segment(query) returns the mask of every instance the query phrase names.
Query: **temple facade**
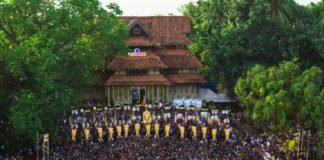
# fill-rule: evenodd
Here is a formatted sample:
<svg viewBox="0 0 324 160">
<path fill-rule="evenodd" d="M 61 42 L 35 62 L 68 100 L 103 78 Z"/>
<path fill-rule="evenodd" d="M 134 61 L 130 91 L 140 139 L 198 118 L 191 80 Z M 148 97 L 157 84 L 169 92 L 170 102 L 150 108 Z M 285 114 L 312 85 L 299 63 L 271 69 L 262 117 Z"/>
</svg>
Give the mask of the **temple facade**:
<svg viewBox="0 0 324 160">
<path fill-rule="evenodd" d="M 137 98 L 139 103 L 143 101 L 158 101 L 169 102 L 176 98 L 196 98 L 199 94 L 199 86 L 207 81 L 201 75 L 197 73 L 197 69 L 203 67 L 200 61 L 190 53 L 186 46 L 191 42 L 187 35 L 190 33 L 190 18 L 182 16 L 153 16 L 151 17 L 121 17 L 128 24 L 129 30 L 129 35 L 127 39 L 128 46 L 132 52 L 127 55 L 115 57 L 108 66 L 108 70 L 113 71 L 113 75 L 108 78 L 105 83 L 105 94 L 109 104 L 130 102 Z"/>
</svg>

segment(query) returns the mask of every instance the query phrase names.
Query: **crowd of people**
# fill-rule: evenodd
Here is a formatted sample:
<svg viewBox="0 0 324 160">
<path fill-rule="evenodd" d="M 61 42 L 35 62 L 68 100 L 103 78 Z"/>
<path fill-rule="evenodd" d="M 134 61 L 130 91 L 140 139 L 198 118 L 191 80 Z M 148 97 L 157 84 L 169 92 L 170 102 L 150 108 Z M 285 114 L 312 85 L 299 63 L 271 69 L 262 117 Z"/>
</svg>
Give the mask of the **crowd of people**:
<svg viewBox="0 0 324 160">
<path fill-rule="evenodd" d="M 242 115 L 241 111 L 234 110 L 230 107 L 212 107 L 185 105 L 165 105 L 161 103 L 144 103 L 142 104 L 132 105 L 124 104 L 111 107 L 96 104 L 88 104 L 83 107 L 75 108 L 66 112 L 64 119 L 58 123 L 58 141 L 50 145 L 50 150 L 49 154 L 50 158 L 55 160 L 68 159 L 148 159 L 156 160 L 161 159 L 262 159 L 266 160 L 271 159 L 287 159 L 287 155 L 283 143 L 288 136 L 277 134 L 269 135 L 256 133 L 254 128 L 246 122 Z M 35 159 L 36 150 L 30 148 L 25 148 L 14 154 L 0 155 L 0 159 Z M 40 158 L 42 154 L 40 150 Z"/>
<path fill-rule="evenodd" d="M 233 112 L 228 109 L 222 110 L 214 108 L 175 106 L 168 106 L 161 103 L 156 104 L 134 105 L 117 105 L 112 108 L 95 106 L 73 109 L 67 117 L 62 122 L 60 126 L 60 141 L 59 145 L 52 146 L 51 155 L 54 159 L 268 159 L 277 158 L 284 159 L 284 155 L 282 146 L 278 145 L 278 138 L 264 135 L 259 135 L 252 133 L 248 125 L 244 126 L 241 122 L 243 119 L 241 112 Z"/>
</svg>

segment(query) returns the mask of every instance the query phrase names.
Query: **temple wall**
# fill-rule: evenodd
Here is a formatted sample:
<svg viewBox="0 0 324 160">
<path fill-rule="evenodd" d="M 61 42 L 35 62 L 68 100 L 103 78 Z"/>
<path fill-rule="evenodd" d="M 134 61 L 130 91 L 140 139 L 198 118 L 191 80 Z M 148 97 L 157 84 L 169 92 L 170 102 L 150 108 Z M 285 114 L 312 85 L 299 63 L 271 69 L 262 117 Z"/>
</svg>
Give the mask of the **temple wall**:
<svg viewBox="0 0 324 160">
<path fill-rule="evenodd" d="M 187 98 L 185 99 L 192 98 L 197 98 L 198 94 L 198 87 L 200 87 L 196 84 L 185 84 L 181 85 L 175 85 L 170 88 L 170 90 L 171 100 L 177 98 L 177 99 L 182 98 Z"/>
<path fill-rule="evenodd" d="M 106 96 L 108 100 L 108 104 L 111 104 L 112 100 L 115 103 L 130 103 L 131 101 L 131 90 L 136 88 L 138 92 L 138 96 L 140 96 L 140 90 L 143 89 L 145 90 L 145 94 L 144 99 L 147 101 L 157 101 L 161 100 L 164 102 L 171 102 L 173 99 L 178 98 L 176 99 L 183 98 L 187 99 L 192 98 L 196 98 L 198 97 L 199 85 L 197 84 L 182 84 L 184 85 L 162 86 L 118 86 L 106 87 Z"/>
<path fill-rule="evenodd" d="M 143 100 L 150 101 L 158 101 L 162 100 L 164 102 L 169 102 L 172 100 L 170 95 L 170 86 L 111 86 L 105 88 L 105 91 L 108 102 L 107 101 L 108 104 L 117 103 L 130 103 L 131 101 L 131 93 L 132 89 L 136 89 L 139 97 L 140 99 L 140 93 L 141 89 L 145 89 L 145 93 L 143 99 Z"/>
</svg>

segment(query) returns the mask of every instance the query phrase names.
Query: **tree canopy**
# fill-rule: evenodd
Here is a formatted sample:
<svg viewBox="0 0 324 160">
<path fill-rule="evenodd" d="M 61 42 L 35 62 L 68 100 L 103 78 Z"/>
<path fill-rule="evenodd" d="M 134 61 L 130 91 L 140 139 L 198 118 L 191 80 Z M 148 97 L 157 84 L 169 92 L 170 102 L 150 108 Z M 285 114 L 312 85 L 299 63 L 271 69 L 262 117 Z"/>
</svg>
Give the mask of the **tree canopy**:
<svg viewBox="0 0 324 160">
<path fill-rule="evenodd" d="M 126 24 L 117 17 L 122 13 L 116 4 L 110 4 L 104 9 L 98 0 L 66 0 L 56 1 L 30 0 L 26 1 L 20 0 L 0 1 L 0 64 L 1 68 L 0 73 L 0 93 L 1 119 L 5 121 L 9 121 L 9 127 L 5 129 L 7 135 L 13 135 L 11 141 L 24 142 L 19 144 L 29 144 L 35 139 L 37 131 L 44 132 L 50 132 L 54 138 L 56 126 L 58 119 L 62 117 L 64 109 L 73 105 L 77 105 L 80 96 L 79 89 L 88 86 L 92 84 L 92 75 L 95 70 L 104 70 L 107 63 L 107 59 L 117 53 L 122 53 L 128 49 L 125 41 L 128 31 Z M 9 137 L 1 137 L 2 140 Z"/>
<path fill-rule="evenodd" d="M 239 78 L 235 87 L 235 92 L 245 108 L 246 115 L 252 119 L 256 126 L 261 126 L 265 125 L 276 131 L 287 131 L 290 129 L 298 127 L 320 132 L 323 141 L 323 133 L 324 127 L 323 123 L 324 109 L 324 80 L 323 71 L 318 67 L 312 67 L 303 71 L 299 66 L 292 62 L 282 62 L 279 66 L 265 67 L 260 65 L 256 65 L 240 78 Z"/>
<path fill-rule="evenodd" d="M 307 7 L 298 5 L 292 0 L 278 1 L 280 0 L 198 0 L 197 3 L 189 3 L 183 7 L 183 13 L 191 18 L 192 26 L 192 32 L 191 36 L 193 43 L 189 48 L 206 66 L 204 72 L 210 80 L 216 82 L 219 91 L 231 93 L 238 77 L 244 72 L 256 64 L 261 64 L 267 66 L 275 65 L 284 60 L 298 59 L 297 63 L 306 68 L 314 65 L 318 65 L 324 68 L 323 64 L 324 58 L 322 54 L 323 25 L 322 10 L 323 2 Z"/>
</svg>

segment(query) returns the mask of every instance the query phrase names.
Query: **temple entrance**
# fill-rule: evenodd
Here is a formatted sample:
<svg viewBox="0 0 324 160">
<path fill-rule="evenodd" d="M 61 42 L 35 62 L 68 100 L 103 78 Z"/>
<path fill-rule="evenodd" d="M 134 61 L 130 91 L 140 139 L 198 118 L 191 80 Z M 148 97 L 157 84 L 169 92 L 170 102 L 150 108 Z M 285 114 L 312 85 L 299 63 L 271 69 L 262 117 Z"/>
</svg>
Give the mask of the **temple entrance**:
<svg viewBox="0 0 324 160">
<path fill-rule="evenodd" d="M 141 88 L 140 91 L 140 103 L 142 103 L 144 101 L 145 97 L 145 88 Z"/>
<path fill-rule="evenodd" d="M 139 101 L 139 92 L 138 94 L 139 89 L 136 87 L 132 87 L 131 90 L 131 95 L 132 105 L 134 105 L 138 103 Z"/>
<path fill-rule="evenodd" d="M 145 100 L 146 91 L 145 89 L 147 88 L 143 87 L 131 87 L 131 92 L 132 104 L 136 104 L 141 103 Z"/>
</svg>

